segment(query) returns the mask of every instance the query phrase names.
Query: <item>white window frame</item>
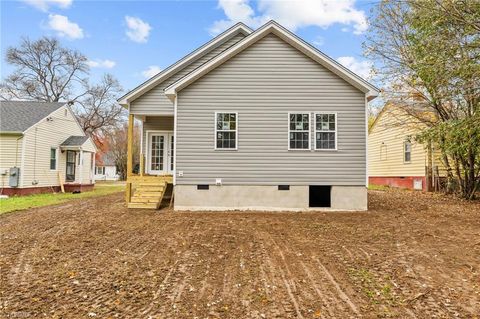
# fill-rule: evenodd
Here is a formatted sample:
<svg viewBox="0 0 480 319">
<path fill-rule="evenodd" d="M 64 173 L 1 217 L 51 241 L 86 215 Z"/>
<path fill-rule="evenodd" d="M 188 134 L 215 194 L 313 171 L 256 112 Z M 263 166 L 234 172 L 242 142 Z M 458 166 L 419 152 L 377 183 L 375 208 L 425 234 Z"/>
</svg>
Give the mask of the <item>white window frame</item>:
<svg viewBox="0 0 480 319">
<path fill-rule="evenodd" d="M 96 175 L 105 175 L 105 166 L 96 166 Z M 99 174 L 98 169 L 100 169 L 101 167 L 102 172 L 100 173 Z"/>
<path fill-rule="evenodd" d="M 412 149 L 413 145 L 412 145 L 411 141 L 405 140 L 403 143 L 403 163 L 406 164 L 410 164 L 412 160 Z M 406 144 L 409 143 L 410 147 L 410 152 L 409 150 L 410 155 L 410 159 L 407 161 L 405 160 L 405 156 L 407 152 L 406 151 Z"/>
<path fill-rule="evenodd" d="M 296 112 L 291 111 L 293 112 L 288 112 L 287 119 L 288 130 L 287 135 L 287 140 L 288 150 L 291 151 L 311 151 L 311 132 L 312 114 L 311 112 L 303 111 L 294 111 Z M 299 131 L 295 130 L 292 131 L 290 128 L 290 118 L 291 114 L 308 114 L 309 117 L 308 122 L 308 148 L 304 148 L 298 149 L 300 148 L 291 148 L 290 145 L 290 133 L 293 132 L 302 132 L 306 131 L 304 130 Z"/>
<path fill-rule="evenodd" d="M 239 123 L 239 119 L 238 112 L 230 111 L 215 111 L 214 118 L 214 150 L 217 151 L 237 151 L 238 149 L 238 143 Z M 235 132 L 235 148 L 218 148 L 217 145 L 217 131 L 218 133 L 217 124 L 217 118 L 218 114 L 235 114 L 236 124 L 236 129 L 234 130 L 220 130 L 220 132 Z"/>
<path fill-rule="evenodd" d="M 321 112 L 315 112 L 314 115 L 313 126 L 314 124 L 314 140 L 313 138 L 314 147 L 315 151 L 338 151 L 338 113 L 336 112 L 331 112 L 323 111 Z M 335 133 L 335 148 L 331 149 L 317 148 L 317 139 L 316 141 L 317 132 Z M 317 115 L 334 115 L 335 117 L 335 130 L 333 131 L 330 130 L 326 131 L 321 130 L 317 130 Z"/>
<path fill-rule="evenodd" d="M 59 152 L 59 148 L 57 147 L 52 147 L 54 146 L 50 147 L 49 160 L 49 167 L 50 171 L 57 171 L 58 169 Z M 55 167 L 53 170 L 51 167 L 51 159 L 52 161 L 51 154 L 51 150 L 55 149 Z"/>
</svg>

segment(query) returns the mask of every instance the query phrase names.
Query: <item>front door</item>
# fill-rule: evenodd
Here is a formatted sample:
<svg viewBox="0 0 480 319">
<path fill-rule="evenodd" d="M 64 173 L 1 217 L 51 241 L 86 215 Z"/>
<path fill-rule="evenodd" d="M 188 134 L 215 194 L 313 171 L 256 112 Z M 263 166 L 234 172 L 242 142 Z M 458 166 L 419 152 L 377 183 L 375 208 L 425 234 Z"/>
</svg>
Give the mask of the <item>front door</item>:
<svg viewBox="0 0 480 319">
<path fill-rule="evenodd" d="M 77 152 L 68 150 L 66 154 L 66 182 L 71 182 L 75 181 L 75 175 L 76 157 L 76 153 Z"/>
<path fill-rule="evenodd" d="M 148 148 L 147 169 L 147 173 L 153 175 L 171 174 L 173 170 L 173 133 L 158 133 L 148 133 Z"/>
</svg>

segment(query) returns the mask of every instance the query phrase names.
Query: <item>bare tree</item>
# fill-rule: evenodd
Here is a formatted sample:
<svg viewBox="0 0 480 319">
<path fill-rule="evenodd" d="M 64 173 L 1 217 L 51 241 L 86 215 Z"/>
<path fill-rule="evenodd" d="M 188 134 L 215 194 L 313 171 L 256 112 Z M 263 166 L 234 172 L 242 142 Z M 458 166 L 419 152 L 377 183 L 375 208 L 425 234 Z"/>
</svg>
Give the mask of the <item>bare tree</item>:
<svg viewBox="0 0 480 319">
<path fill-rule="evenodd" d="M 125 110 L 117 103 L 116 98 L 122 92 L 122 88 L 119 82 L 111 75 L 105 74 L 100 83 L 94 85 L 86 84 L 84 89 L 85 91 L 81 97 L 77 99 L 74 108 L 81 125 L 86 133 L 94 137 L 102 132 L 117 126 L 119 122 L 123 122 L 123 117 Z"/>
<path fill-rule="evenodd" d="M 16 70 L 4 80 L 0 87 L 0 97 L 3 99 L 21 99 L 34 100 L 48 102 L 54 102 L 72 99 L 76 85 L 83 86 L 86 82 L 86 78 L 89 68 L 87 64 L 87 58 L 78 51 L 69 49 L 62 47 L 58 40 L 53 38 L 43 37 L 38 40 L 32 41 L 27 38 L 23 38 L 21 44 L 17 47 L 11 47 L 7 49 L 6 56 L 7 63 L 16 66 Z"/>
<path fill-rule="evenodd" d="M 385 99 L 408 114 L 411 118 L 428 127 L 416 137 L 420 141 L 435 145 L 442 153 L 442 159 L 448 173 L 448 179 L 453 182 L 454 176 L 460 187 L 462 196 L 469 199 L 473 198 L 480 183 L 480 139 L 479 135 L 480 119 L 480 27 L 480 1 L 407 0 L 403 1 L 383 0 L 375 8 L 366 45 L 367 54 L 377 62 L 377 73 L 383 82 L 388 84 L 384 94 Z"/>
<path fill-rule="evenodd" d="M 109 146 L 109 152 L 114 159 L 115 164 L 121 180 L 125 180 L 127 177 L 127 148 L 128 136 L 127 132 L 128 126 L 124 124 L 124 125 L 118 127 L 112 128 L 109 131 L 105 132 L 105 139 Z M 134 130 L 134 147 L 133 151 L 134 165 L 138 164 L 140 149 L 140 135 L 141 133 L 137 125 Z"/>
<path fill-rule="evenodd" d="M 78 51 L 63 47 L 56 38 L 43 37 L 35 41 L 24 38 L 18 47 L 7 48 L 6 61 L 16 67 L 15 71 L 0 84 L 0 97 L 5 100 L 16 99 L 50 102 L 67 101 L 72 102 L 74 110 L 85 132 L 94 138 L 103 130 L 107 130 L 124 121 L 123 115 L 124 109 L 115 101 L 122 91 L 120 84 L 113 76 L 108 74 L 104 75 L 100 82 L 92 85 L 88 80 L 89 70 L 86 57 Z"/>
</svg>

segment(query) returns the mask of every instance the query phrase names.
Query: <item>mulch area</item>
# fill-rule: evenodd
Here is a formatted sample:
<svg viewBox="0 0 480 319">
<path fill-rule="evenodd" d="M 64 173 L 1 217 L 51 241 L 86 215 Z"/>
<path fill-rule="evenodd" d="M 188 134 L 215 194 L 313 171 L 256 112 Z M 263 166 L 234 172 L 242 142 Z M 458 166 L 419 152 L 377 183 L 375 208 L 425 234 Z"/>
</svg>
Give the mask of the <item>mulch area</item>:
<svg viewBox="0 0 480 319">
<path fill-rule="evenodd" d="M 370 212 L 321 213 L 212 212 L 198 213 L 141 210 L 126 210 L 122 194 L 74 201 L 59 205 L 0 215 L 0 318 L 385 318 L 476 318 L 480 313 L 480 202 L 471 203 L 440 195 L 393 191 L 370 191 Z"/>
</svg>

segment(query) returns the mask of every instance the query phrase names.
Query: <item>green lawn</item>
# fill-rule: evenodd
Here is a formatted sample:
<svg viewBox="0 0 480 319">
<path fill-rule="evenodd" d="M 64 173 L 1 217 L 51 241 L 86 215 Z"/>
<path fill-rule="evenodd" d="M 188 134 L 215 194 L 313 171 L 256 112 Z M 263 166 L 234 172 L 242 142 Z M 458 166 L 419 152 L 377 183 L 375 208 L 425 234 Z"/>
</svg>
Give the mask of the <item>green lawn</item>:
<svg viewBox="0 0 480 319">
<path fill-rule="evenodd" d="M 77 194 L 68 193 L 46 194 L 42 194 L 26 196 L 17 196 L 4 199 L 0 199 L 0 214 L 20 210 L 37 207 L 52 205 L 61 203 L 75 199 L 93 197 L 100 196 L 123 191 L 124 189 L 124 185 L 96 185 L 93 191 L 85 192 Z"/>
</svg>

